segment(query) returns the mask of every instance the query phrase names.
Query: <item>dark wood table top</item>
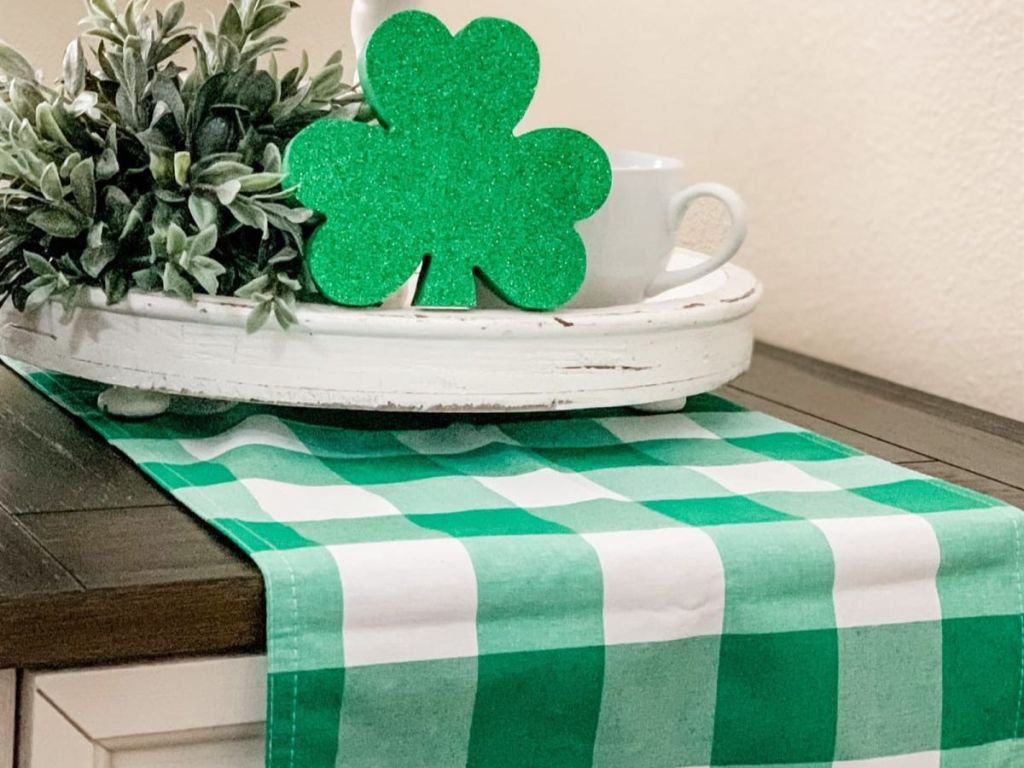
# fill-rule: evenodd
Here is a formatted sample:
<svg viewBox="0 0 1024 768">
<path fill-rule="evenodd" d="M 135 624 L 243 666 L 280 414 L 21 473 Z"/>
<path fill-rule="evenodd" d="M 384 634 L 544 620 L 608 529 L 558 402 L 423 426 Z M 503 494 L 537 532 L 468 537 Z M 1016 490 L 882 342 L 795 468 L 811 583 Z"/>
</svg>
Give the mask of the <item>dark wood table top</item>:
<svg viewBox="0 0 1024 768">
<path fill-rule="evenodd" d="M 258 652 L 264 648 L 263 580 L 254 565 L 148 481 L 139 470 L 98 437 L 0 365 L 0 668 L 77 666 L 194 655 Z M 729 398 L 839 440 L 874 455 L 974 489 L 1024 508 L 1024 425 L 775 348 L 759 346 L 752 371 L 722 391 Z"/>
</svg>

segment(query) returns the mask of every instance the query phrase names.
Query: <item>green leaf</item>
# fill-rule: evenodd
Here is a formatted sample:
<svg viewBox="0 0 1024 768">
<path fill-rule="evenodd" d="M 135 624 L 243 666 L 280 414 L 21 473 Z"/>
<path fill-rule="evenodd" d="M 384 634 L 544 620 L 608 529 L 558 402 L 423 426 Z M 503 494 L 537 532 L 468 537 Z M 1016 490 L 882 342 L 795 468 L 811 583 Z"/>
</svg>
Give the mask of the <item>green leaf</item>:
<svg viewBox="0 0 1024 768">
<path fill-rule="evenodd" d="M 90 248 L 97 248 L 101 247 L 104 241 L 104 235 L 106 228 L 106 224 L 101 222 L 92 226 L 87 235 L 87 246 Z"/>
<path fill-rule="evenodd" d="M 185 14 L 185 4 L 180 0 L 177 1 L 168 6 L 165 12 L 163 29 L 166 31 L 172 30 L 180 24 Z"/>
<path fill-rule="evenodd" d="M 82 267 L 86 274 L 93 278 L 98 278 L 103 271 L 116 257 L 117 253 L 115 248 L 109 244 L 105 244 L 94 248 L 87 249 L 83 254 L 81 261 Z"/>
<path fill-rule="evenodd" d="M 79 208 L 87 217 L 94 217 L 96 212 L 97 194 L 94 161 L 90 158 L 79 162 L 70 174 L 72 193 Z"/>
<path fill-rule="evenodd" d="M 183 187 L 187 185 L 189 180 L 189 173 L 192 162 L 190 153 L 186 151 L 174 153 L 174 173 L 175 179 L 179 186 Z"/>
<path fill-rule="evenodd" d="M 95 172 L 96 176 L 99 180 L 108 180 L 117 175 L 120 170 L 118 159 L 115 151 L 107 148 L 100 156 L 96 164 Z"/>
<path fill-rule="evenodd" d="M 82 160 L 81 155 L 76 152 L 67 156 L 60 166 L 59 171 L 61 178 L 68 179 L 70 178 L 71 172 Z"/>
<path fill-rule="evenodd" d="M 114 21 L 116 18 L 116 14 L 108 0 L 88 0 L 90 9 L 94 9 L 98 11 L 109 20 Z"/>
<path fill-rule="evenodd" d="M 219 288 L 219 277 L 225 273 L 226 269 L 218 262 L 206 256 L 196 256 L 192 260 L 189 268 L 189 272 L 209 295 L 217 295 Z"/>
<path fill-rule="evenodd" d="M 280 150 L 275 143 L 268 143 L 264 151 L 263 160 L 263 168 L 266 173 L 277 174 L 282 172 L 282 158 Z"/>
<path fill-rule="evenodd" d="M 63 199 L 63 191 L 58 168 L 55 163 L 51 163 L 45 167 L 40 179 L 40 190 L 46 199 L 52 202 L 56 202 Z"/>
<path fill-rule="evenodd" d="M 66 92 L 72 96 L 78 95 L 85 88 L 86 72 L 84 53 L 81 41 L 76 39 L 66 49 L 63 65 L 63 79 Z"/>
<path fill-rule="evenodd" d="M 218 228 L 214 225 L 210 225 L 202 230 L 196 235 L 190 239 L 188 247 L 188 252 L 193 258 L 199 256 L 206 256 L 213 251 L 216 247 L 218 239 Z"/>
<path fill-rule="evenodd" d="M 176 295 L 187 300 L 191 301 L 195 295 L 192 286 L 171 263 L 167 263 L 162 274 L 162 284 L 164 292 L 171 295 Z"/>
<path fill-rule="evenodd" d="M 219 35 L 229 39 L 237 45 L 241 45 L 243 34 L 243 30 L 242 21 L 239 15 L 237 7 L 233 3 L 229 3 L 221 19 L 218 31 Z"/>
<path fill-rule="evenodd" d="M 315 213 L 314 211 L 301 207 L 292 207 L 260 201 L 260 207 L 269 214 L 276 216 L 295 224 L 304 224 L 311 220 Z"/>
<path fill-rule="evenodd" d="M 167 229 L 166 242 L 166 249 L 169 257 L 174 258 L 187 252 L 187 237 L 185 232 L 176 224 L 172 223 Z"/>
<path fill-rule="evenodd" d="M 251 334 L 255 333 L 264 327 L 271 314 L 273 305 L 273 301 L 265 301 L 257 304 L 250 314 L 247 320 L 246 327 L 247 333 Z"/>
<path fill-rule="evenodd" d="M 113 305 L 118 303 L 124 299 L 128 292 L 129 286 L 128 282 L 124 274 L 117 270 L 110 270 L 105 274 L 103 287 L 106 295 L 108 305 Z"/>
<path fill-rule="evenodd" d="M 284 179 L 284 175 L 277 173 L 255 173 L 239 179 L 241 186 L 241 191 L 247 193 L 264 192 L 279 187 Z"/>
<path fill-rule="evenodd" d="M 284 248 L 279 251 L 268 261 L 268 265 L 275 265 L 289 262 L 299 257 L 299 254 L 294 248 Z"/>
<path fill-rule="evenodd" d="M 28 223 L 54 237 L 69 239 L 78 236 L 84 227 L 82 220 L 61 209 L 51 207 L 35 211 L 27 219 Z"/>
<path fill-rule="evenodd" d="M 251 298 L 255 295 L 263 291 L 270 285 L 271 279 L 269 275 L 263 274 L 250 281 L 235 291 L 235 296 L 242 298 Z"/>
<path fill-rule="evenodd" d="M 54 116 L 53 108 L 50 104 L 43 102 L 38 105 L 36 109 L 36 125 L 39 135 L 43 138 L 56 143 L 66 148 L 71 149 L 72 145 L 58 124 Z"/>
<path fill-rule="evenodd" d="M 213 186 L 218 186 L 231 181 L 238 180 L 253 174 L 253 168 L 238 162 L 228 161 L 221 161 L 213 164 L 201 171 L 197 179 L 197 183 Z"/>
<path fill-rule="evenodd" d="M 28 297 L 25 306 L 25 312 L 31 312 L 37 310 L 49 300 L 57 288 L 56 281 L 51 281 L 32 291 Z"/>
<path fill-rule="evenodd" d="M 156 291 L 162 284 L 161 273 L 155 269 L 151 267 L 133 272 L 132 279 L 136 286 L 145 291 Z"/>
<path fill-rule="evenodd" d="M 232 202 L 228 207 L 235 219 L 246 226 L 259 229 L 262 233 L 265 240 L 269 233 L 269 221 L 265 212 L 257 206 L 243 198 L 239 197 Z"/>
<path fill-rule="evenodd" d="M 15 49 L 3 41 L 0 41 L 0 71 L 8 75 L 13 78 L 34 82 L 36 79 L 35 71 L 29 62 Z"/>
<path fill-rule="evenodd" d="M 241 183 L 237 180 L 232 180 L 216 187 L 215 191 L 218 199 L 223 206 L 231 206 L 238 196 L 241 190 Z"/>
<path fill-rule="evenodd" d="M 273 310 L 275 317 L 282 328 L 286 329 L 298 323 L 297 317 L 292 306 L 294 298 L 290 301 L 286 298 L 280 295 L 275 298 Z"/>
<path fill-rule="evenodd" d="M 205 229 L 216 224 L 218 217 L 217 206 L 212 202 L 200 196 L 194 194 L 189 197 L 188 206 L 192 217 L 198 228 Z"/>
<path fill-rule="evenodd" d="M 48 261 L 38 254 L 26 250 L 23 255 L 26 264 L 34 275 L 44 277 L 56 277 L 57 271 Z"/>
<path fill-rule="evenodd" d="M 0 149 L 0 176 L 19 178 L 25 176 L 28 172 L 28 168 L 11 154 Z"/>
</svg>

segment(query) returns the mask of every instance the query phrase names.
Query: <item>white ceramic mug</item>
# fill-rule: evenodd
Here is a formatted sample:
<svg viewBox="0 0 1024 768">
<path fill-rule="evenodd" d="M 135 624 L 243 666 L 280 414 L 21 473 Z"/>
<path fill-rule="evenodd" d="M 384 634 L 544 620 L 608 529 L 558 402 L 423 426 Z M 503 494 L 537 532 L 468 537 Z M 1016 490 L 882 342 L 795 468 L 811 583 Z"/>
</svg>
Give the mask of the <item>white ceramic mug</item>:
<svg viewBox="0 0 1024 768">
<path fill-rule="evenodd" d="M 746 205 L 737 193 L 721 184 L 704 183 L 682 188 L 682 162 L 672 158 L 637 152 L 609 152 L 613 170 L 613 184 L 609 199 L 595 215 L 579 224 L 578 229 L 587 246 L 587 276 L 581 289 L 569 307 L 588 308 L 632 304 L 699 279 L 719 269 L 735 255 L 745 239 L 747 230 Z M 698 264 L 676 271 L 667 271 L 668 262 L 676 246 L 678 229 L 687 210 L 694 201 L 704 197 L 716 198 L 726 206 L 731 218 L 730 232 L 722 248 Z"/>
</svg>

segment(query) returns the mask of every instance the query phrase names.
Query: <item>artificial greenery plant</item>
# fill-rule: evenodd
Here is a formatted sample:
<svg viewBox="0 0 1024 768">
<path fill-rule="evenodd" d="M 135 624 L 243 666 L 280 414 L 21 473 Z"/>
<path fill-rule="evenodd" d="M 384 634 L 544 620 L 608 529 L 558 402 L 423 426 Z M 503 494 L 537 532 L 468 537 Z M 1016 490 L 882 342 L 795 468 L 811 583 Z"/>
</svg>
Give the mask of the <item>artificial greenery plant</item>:
<svg viewBox="0 0 1024 768">
<path fill-rule="evenodd" d="M 82 286 L 100 286 L 111 304 L 120 301 L 132 288 L 190 298 L 196 293 L 232 294 L 257 301 L 248 326 L 255 331 L 273 314 L 285 328 L 293 322 L 296 298 L 312 299 L 316 289 L 305 268 L 304 243 L 317 221 L 282 184 L 282 152 L 292 137 L 315 120 L 330 115 L 351 119 L 368 118 L 359 93 L 343 82 L 340 53 L 332 56 L 322 70 L 311 77 L 305 53 L 300 65 L 280 75 L 275 55 L 287 42 L 275 31 L 298 4 L 292 0 L 229 0 L 214 30 L 186 25 L 184 3 L 175 2 L 162 11 L 150 12 L 147 0 L 132 0 L 120 11 L 113 0 L 87 0 L 84 37 L 67 47 L 62 78 L 55 87 L 45 86 L 22 54 L 0 42 L 0 304 L 11 299 L 20 310 L 31 310 L 51 299 L 72 307 Z M 191 46 L 192 66 L 186 70 L 177 63 Z"/>
</svg>

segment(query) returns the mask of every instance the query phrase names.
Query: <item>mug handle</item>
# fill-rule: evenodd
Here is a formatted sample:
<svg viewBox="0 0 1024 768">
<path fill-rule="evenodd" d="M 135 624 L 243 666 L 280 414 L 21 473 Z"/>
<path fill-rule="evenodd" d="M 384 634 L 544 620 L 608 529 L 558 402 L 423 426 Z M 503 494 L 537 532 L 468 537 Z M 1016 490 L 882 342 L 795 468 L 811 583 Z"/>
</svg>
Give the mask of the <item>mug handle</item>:
<svg viewBox="0 0 1024 768">
<path fill-rule="evenodd" d="M 747 207 L 742 198 L 732 188 L 716 183 L 703 183 L 694 185 L 678 193 L 672 198 L 669 208 L 669 221 L 673 229 L 678 229 L 689 207 L 698 199 L 706 197 L 715 198 L 725 205 L 730 215 L 730 230 L 727 240 L 720 250 L 700 263 L 684 269 L 664 272 L 655 279 L 645 293 L 650 297 L 697 280 L 719 269 L 734 257 L 744 242 L 747 234 Z"/>
</svg>

